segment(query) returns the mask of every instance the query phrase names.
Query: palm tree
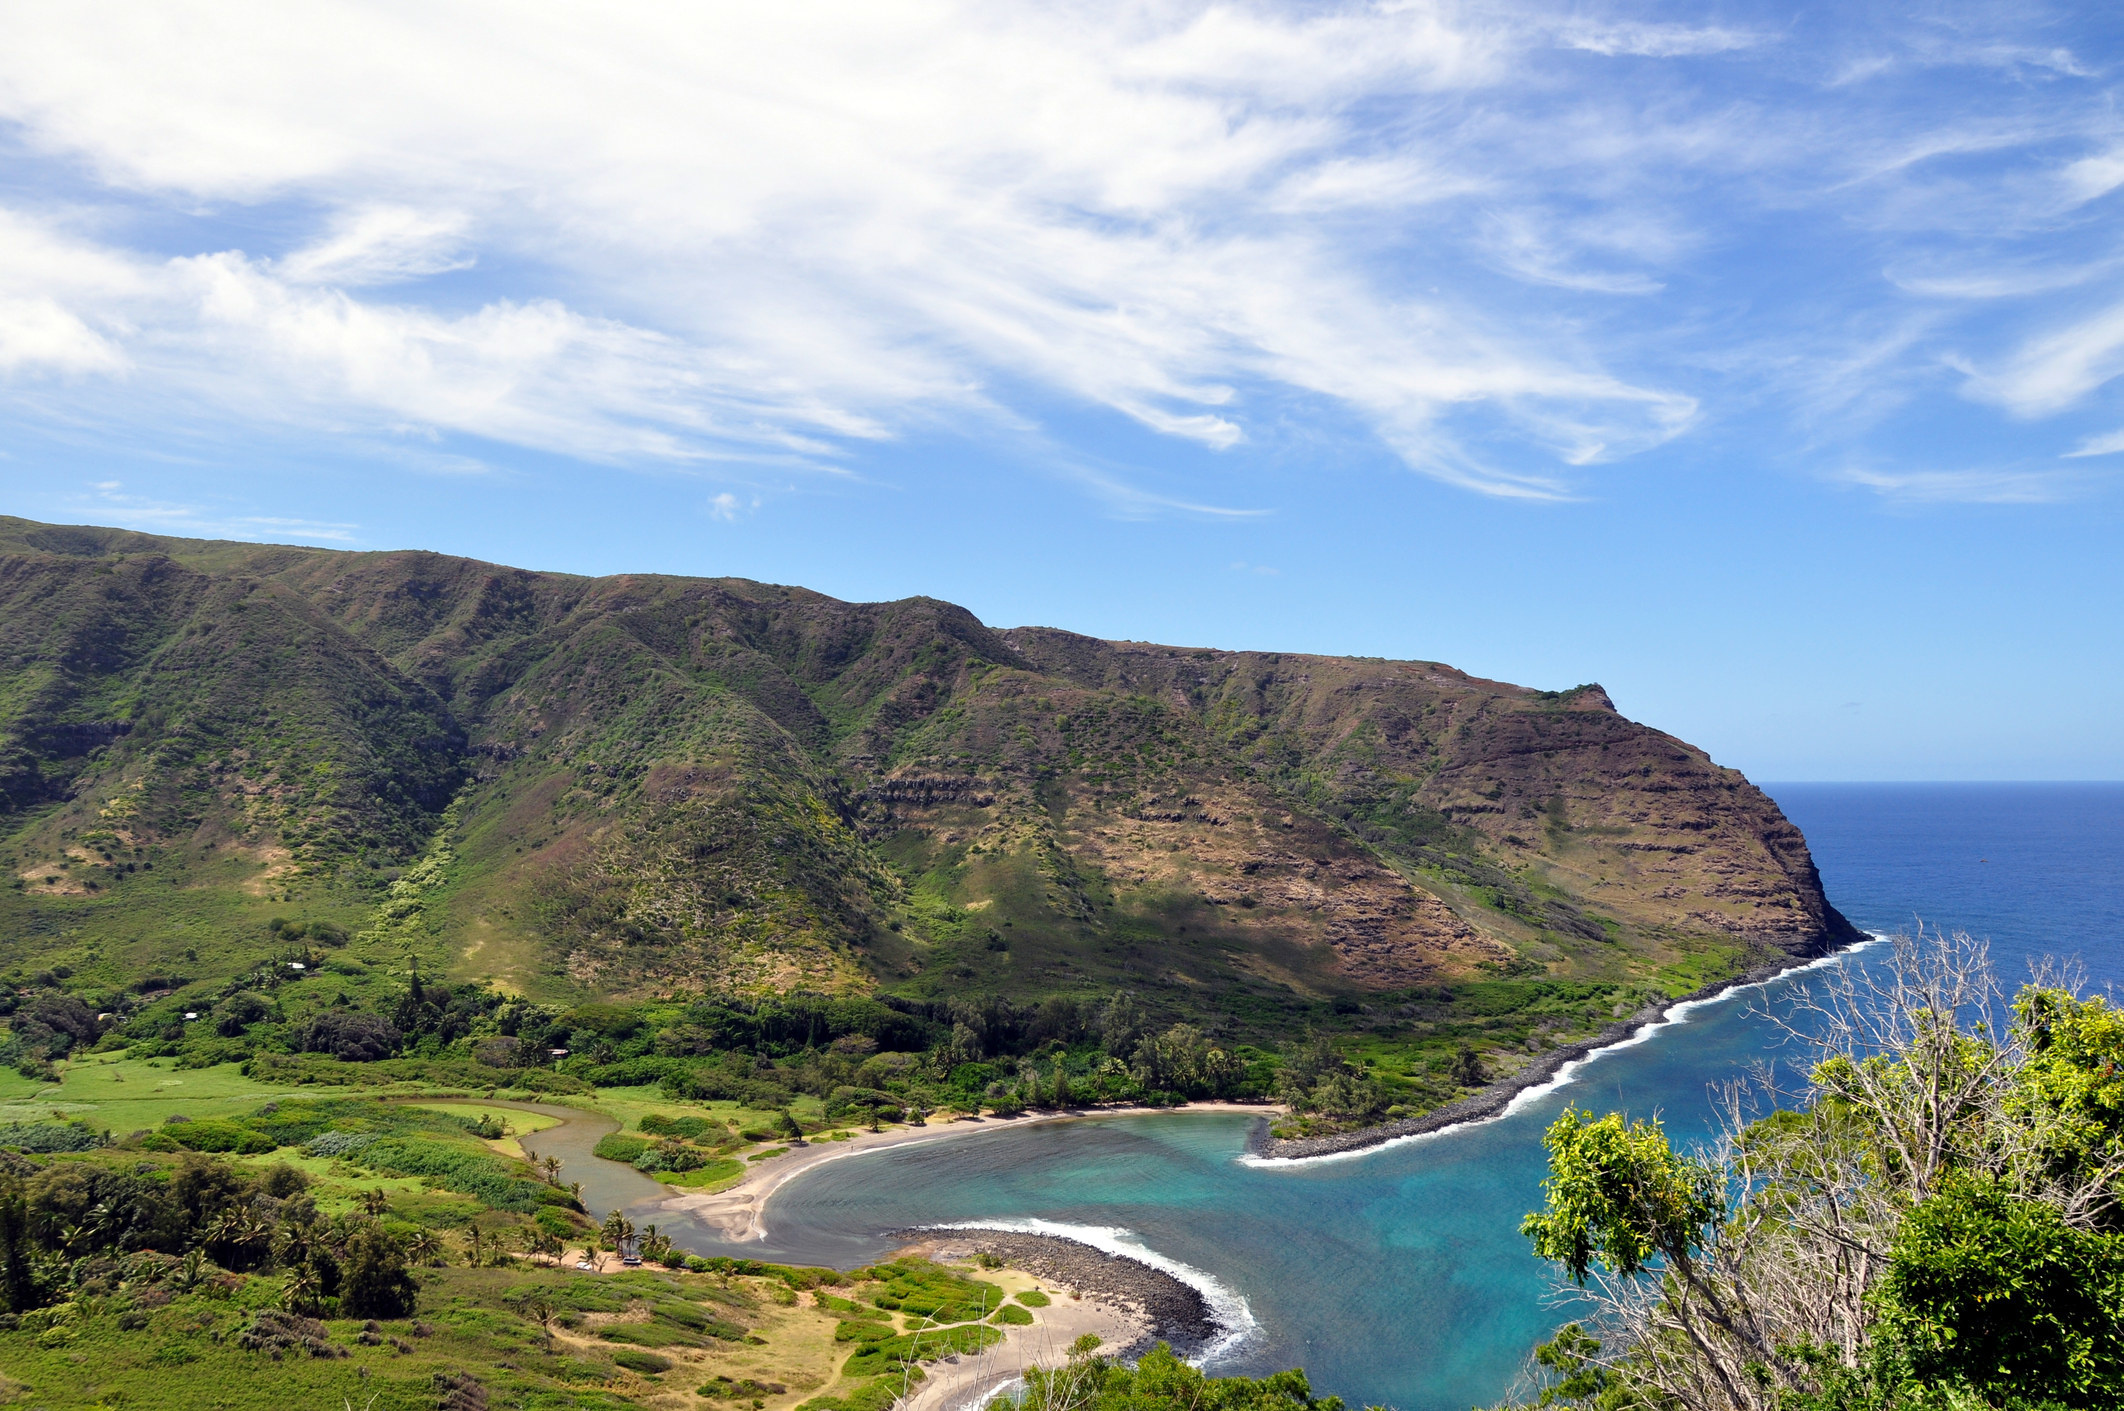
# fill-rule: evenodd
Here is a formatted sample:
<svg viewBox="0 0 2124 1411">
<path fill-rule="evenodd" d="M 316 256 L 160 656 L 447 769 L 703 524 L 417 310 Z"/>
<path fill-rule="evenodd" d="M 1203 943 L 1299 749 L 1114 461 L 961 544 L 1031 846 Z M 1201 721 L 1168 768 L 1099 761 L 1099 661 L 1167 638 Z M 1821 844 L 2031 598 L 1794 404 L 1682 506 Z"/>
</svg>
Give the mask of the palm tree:
<svg viewBox="0 0 2124 1411">
<path fill-rule="evenodd" d="M 319 1245 L 314 1228 L 306 1224 L 290 1223 L 283 1225 L 277 1248 L 277 1257 L 280 1263 L 291 1268 L 309 1263 L 311 1255 Z"/>
<path fill-rule="evenodd" d="M 550 1350 L 553 1342 L 552 1321 L 556 1310 L 546 1299 L 535 1297 L 526 1301 L 522 1306 L 523 1315 L 539 1327 L 546 1347 Z"/>
<path fill-rule="evenodd" d="M 643 1258 L 660 1264 L 669 1265 L 673 1244 L 670 1238 L 662 1234 L 654 1223 L 643 1227 L 638 1247 Z"/>
<path fill-rule="evenodd" d="M 549 1154 L 539 1163 L 546 1172 L 549 1185 L 559 1186 L 558 1175 L 564 1163 L 560 1159 Z"/>
<path fill-rule="evenodd" d="M 284 1281 L 279 1300 L 281 1308 L 291 1313 L 309 1316 L 315 1308 L 322 1290 L 320 1281 L 314 1269 L 306 1263 L 292 1268 Z"/>
<path fill-rule="evenodd" d="M 614 1210 L 608 1215 L 601 1228 L 601 1232 L 610 1246 L 617 1251 L 635 1234 L 635 1227 L 619 1210 Z"/>
<path fill-rule="evenodd" d="M 422 1228 L 415 1233 L 408 1244 L 407 1254 L 416 1262 L 440 1265 L 443 1248 L 441 1241 L 431 1229 Z"/>
<path fill-rule="evenodd" d="M 469 1227 L 467 1232 L 468 1246 L 468 1264 L 472 1267 L 479 1267 L 483 1262 L 482 1238 L 479 1227 L 475 1224 Z"/>
<path fill-rule="evenodd" d="M 211 1276 L 203 1251 L 195 1248 L 187 1253 L 169 1280 L 178 1292 L 189 1292 L 197 1288 Z"/>
<path fill-rule="evenodd" d="M 117 1242 L 125 1223 L 123 1216 L 112 1205 L 108 1199 L 97 1203 L 89 1212 L 84 1222 L 87 1232 L 95 1247 L 101 1247 Z"/>
<path fill-rule="evenodd" d="M 386 1212 L 388 1204 L 388 1197 L 379 1187 L 362 1194 L 361 1201 L 364 1208 L 370 1215 L 380 1215 Z"/>
</svg>

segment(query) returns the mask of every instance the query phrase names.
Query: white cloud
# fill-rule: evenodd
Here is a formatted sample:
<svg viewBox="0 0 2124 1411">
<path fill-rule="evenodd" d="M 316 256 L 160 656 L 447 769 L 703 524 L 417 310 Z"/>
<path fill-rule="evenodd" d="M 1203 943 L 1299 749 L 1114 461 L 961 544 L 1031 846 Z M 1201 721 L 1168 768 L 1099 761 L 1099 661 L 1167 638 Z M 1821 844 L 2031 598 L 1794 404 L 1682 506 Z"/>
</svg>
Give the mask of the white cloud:
<svg viewBox="0 0 2124 1411">
<path fill-rule="evenodd" d="M 1674 57 L 1725 53 L 1752 48 L 1765 41 L 1763 36 L 1751 32 L 1714 26 L 1700 27 L 1639 22 L 1599 23 L 1580 20 L 1557 27 L 1554 41 L 1563 47 L 1606 56 Z"/>
<path fill-rule="evenodd" d="M 1214 452 L 1256 444 L 1267 420 L 1300 403 L 1361 424 L 1417 471 L 1487 494 L 1536 498 L 1580 494 L 1586 469 L 1682 436 L 1704 418 L 1702 328 L 1747 298 L 1706 292 L 1706 252 L 1730 259 L 1751 222 L 1874 232 L 1891 247 L 1863 267 L 1928 270 L 1873 295 L 2010 300 L 2106 277 L 2112 252 L 1998 254 L 1966 233 L 2037 230 L 2118 185 L 2115 135 L 2079 111 L 2078 60 L 1997 20 L 1877 27 L 1817 54 L 1788 18 L 1679 26 L 1600 8 L 1389 0 L 1291 7 L 1231 0 L 1157 0 L 1144 6 L 872 0 L 774 6 L 440 4 L 405 7 L 177 0 L 124 17 L 77 5 L 18 6 L 0 54 L 0 123 L 74 185 L 0 216 L 0 378 L 73 387 L 73 415 L 261 423 L 412 442 L 453 433 L 600 461 L 835 463 L 873 442 L 944 422 L 1016 435 L 1060 405 L 1100 410 Z M 2084 318 L 2057 343 L 1971 352 L 1968 391 L 2030 416 L 2069 407 L 2112 374 L 2117 339 Z M 1867 379 L 1835 395 L 1871 405 L 1943 356 L 1932 328 L 1899 343 L 1771 325 L 1753 309 L 1740 343 Z M 1946 65 L 2045 71 L 1976 121 L 1955 102 L 1914 115 L 1876 98 L 1911 73 Z M 1127 509 L 1223 514 L 1218 493 L 1149 495 L 1104 470 L 1083 482 Z M 2013 160 L 2013 180 L 1940 176 L 1943 162 Z"/>
<path fill-rule="evenodd" d="M 97 522 L 148 532 L 235 539 L 244 541 L 354 544 L 358 524 L 283 517 L 230 514 L 204 506 L 172 503 L 129 493 L 121 481 L 95 481 L 87 487 L 93 493 L 71 497 L 79 512 L 93 516 Z"/>
<path fill-rule="evenodd" d="M 1246 440 L 1246 386 L 1280 382 L 1348 406 L 1400 446 L 1424 428 L 1417 468 L 1512 493 L 1521 475 L 1488 467 L 1497 455 L 1578 462 L 1665 434 L 1657 409 L 1687 397 L 1607 372 L 1590 346 L 1561 356 L 1543 335 L 1388 293 L 1313 227 L 1325 215 L 1443 201 L 1482 182 L 1465 161 L 1353 155 L 1353 100 L 1467 91 L 1500 79 L 1512 35 L 1445 5 L 1353 6 L 1305 15 L 1219 4 L 1110 10 L 917 3 L 794 7 L 428 8 L 417 12 L 239 4 L 175 5 L 118 26 L 64 5 L 21 14 L 0 60 L 0 110 L 44 153 L 74 160 L 135 200 L 323 209 L 290 248 L 198 249 L 171 263 L 83 241 L 150 288 L 143 298 L 63 301 L 22 322 L 22 355 L 79 370 L 129 361 L 162 386 L 241 415 L 357 425 L 396 421 L 595 457 L 829 456 L 847 439 L 892 435 L 929 416 L 1011 417 L 989 388 L 1029 382 L 1217 450 Z M 505 270 L 478 308 L 424 299 L 419 280 L 468 267 Z M 1460 447 L 1455 415 L 1478 405 L 1518 451 Z M 1647 287 L 1639 275 L 1555 276 L 1570 287 Z M 120 305 L 136 330 L 117 339 L 93 326 Z"/>
<path fill-rule="evenodd" d="M 126 363 L 120 351 L 70 311 L 51 298 L 0 298 L 0 373 L 39 371 L 65 373 L 118 372 Z"/>
<path fill-rule="evenodd" d="M 1873 490 L 1892 501 L 1915 504 L 1957 503 L 1964 504 L 2046 504 L 2067 498 L 2076 486 L 2066 477 L 2050 472 L 2003 469 L 1926 470 L 1902 471 L 1849 467 L 1837 477 L 1850 484 Z"/>
<path fill-rule="evenodd" d="M 462 213 L 446 211 L 428 212 L 402 206 L 375 206 L 346 213 L 323 240 L 294 252 L 278 263 L 278 274 L 293 282 L 355 286 L 409 281 L 472 266 L 473 261 L 462 253 L 468 222 Z"/>
<path fill-rule="evenodd" d="M 2124 428 L 2104 434 L 2085 438 L 2070 451 L 2065 453 L 2065 458 L 2081 458 L 2114 454 L 2124 452 Z"/>
<path fill-rule="evenodd" d="M 1966 386 L 1971 396 L 2001 404 L 2019 416 L 2040 416 L 2072 406 L 2101 385 L 2124 372 L 2124 302 L 2118 302 L 2026 342 L 1997 368 L 1987 373 L 1970 368 Z"/>
</svg>

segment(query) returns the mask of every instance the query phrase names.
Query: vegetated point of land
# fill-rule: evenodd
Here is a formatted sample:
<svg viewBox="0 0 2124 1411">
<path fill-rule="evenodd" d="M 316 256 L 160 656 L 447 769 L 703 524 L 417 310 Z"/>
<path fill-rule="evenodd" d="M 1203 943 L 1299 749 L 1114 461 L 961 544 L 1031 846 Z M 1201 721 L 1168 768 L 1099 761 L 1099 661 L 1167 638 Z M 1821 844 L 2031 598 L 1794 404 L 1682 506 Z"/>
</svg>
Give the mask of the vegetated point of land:
<svg viewBox="0 0 2124 1411">
<path fill-rule="evenodd" d="M 1265 1052 L 1314 1030 L 1426 1107 L 1664 996 L 1856 938 L 1825 898 L 1803 838 L 1766 795 L 1689 744 L 1621 716 L 1599 685 L 1547 692 L 1471 677 L 1444 664 L 1112 643 L 1049 628 L 990 629 L 960 607 L 926 598 L 867 605 L 740 579 L 545 574 L 422 552 L 357 553 L 0 521 L 0 966 L 128 993 L 176 993 L 288 958 L 287 921 L 438 977 L 479 981 L 548 1005 L 663 1002 L 687 996 L 866 995 L 931 1019 L 1132 995 L 1150 1016 Z M 1472 1042 L 1487 1066 L 1453 1068 Z"/>
</svg>

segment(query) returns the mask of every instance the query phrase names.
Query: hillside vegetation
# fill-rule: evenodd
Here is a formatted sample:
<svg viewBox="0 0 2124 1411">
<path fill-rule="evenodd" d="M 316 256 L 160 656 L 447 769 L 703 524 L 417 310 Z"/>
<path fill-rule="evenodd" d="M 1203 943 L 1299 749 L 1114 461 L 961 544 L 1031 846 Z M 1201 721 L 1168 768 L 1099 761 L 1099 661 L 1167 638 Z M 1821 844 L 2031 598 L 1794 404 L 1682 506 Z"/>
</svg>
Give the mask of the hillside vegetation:
<svg viewBox="0 0 2124 1411">
<path fill-rule="evenodd" d="M 736 1054 L 772 1069 L 843 1041 L 833 1083 L 916 1101 L 1029 1096 L 1021 1068 L 1034 1058 L 1108 1094 L 1266 1094 L 1292 1071 L 1351 1120 L 1436 1104 L 1645 1003 L 1853 937 L 1823 896 L 1803 839 L 1763 794 L 1689 745 L 1621 717 L 1598 685 L 1551 693 L 1480 680 L 1439 664 L 1114 644 L 1043 628 L 996 630 L 934 599 L 863 605 L 745 580 L 549 575 L 425 553 L 361 553 L 200 541 L 0 519 L 0 963 L 18 1000 L 7 1059 L 33 1068 L 95 1043 L 148 1043 L 205 1063 L 269 1053 L 347 1065 L 408 1059 L 524 1066 L 563 1046 L 576 1070 L 637 1060 L 637 1083 Z M 808 1092 L 793 1072 L 747 1073 L 726 1080 Z"/>
<path fill-rule="evenodd" d="M 1515 1406 L 1630 1411 L 2085 1411 L 2124 1405 L 2124 1023 L 2107 998 L 2082 996 L 2057 973 L 2040 975 L 2007 1002 L 1980 945 L 1963 936 L 1900 938 L 1890 956 L 1836 971 L 1780 1016 L 1803 1057 L 1801 1092 L 1733 1090 L 1723 1139 L 1707 1151 L 1676 1153 L 1656 1121 L 1567 1111 L 1548 1131 L 1547 1207 L 1526 1217 L 1524 1231 L 1588 1304 L 1587 1315 L 1538 1349 Z"/>
</svg>

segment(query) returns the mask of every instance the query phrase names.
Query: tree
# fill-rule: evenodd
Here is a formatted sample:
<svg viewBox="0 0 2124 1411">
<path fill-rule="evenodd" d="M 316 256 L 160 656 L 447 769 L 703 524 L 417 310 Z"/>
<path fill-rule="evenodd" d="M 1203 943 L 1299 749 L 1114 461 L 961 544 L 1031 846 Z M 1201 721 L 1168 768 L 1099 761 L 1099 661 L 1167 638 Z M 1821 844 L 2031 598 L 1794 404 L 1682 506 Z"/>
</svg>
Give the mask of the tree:
<svg viewBox="0 0 2124 1411">
<path fill-rule="evenodd" d="M 2081 1407 L 2124 1405 L 2124 1237 L 2072 1229 L 2054 1205 L 2015 1197 L 1995 1179 L 1956 1177 L 1912 1210 L 1896 1233 L 1888 1268 L 1877 1291 L 1878 1335 L 1896 1343 L 1913 1377 L 1920 1382 L 1965 1387 L 1995 1402 L 2013 1398 Z"/>
<path fill-rule="evenodd" d="M 1723 1135 L 1701 1155 L 1676 1155 L 1656 1125 L 1567 1111 L 1550 1130 L 1547 1204 L 1522 1226 L 1540 1253 L 1593 1305 L 1591 1315 L 1541 1349 L 1531 1378 L 1541 1402 L 1669 1411 L 1897 1411 L 1968 1406 L 2090 1408 L 2124 1403 L 2124 1234 L 2116 1232 L 2124 1172 L 2118 1144 L 2124 1029 L 2109 1006 L 2042 976 L 2007 1009 L 1980 943 L 1937 935 L 1899 939 L 1887 957 L 1839 967 L 1771 1013 L 1804 1055 L 1809 1087 L 1788 1094 L 1768 1070 L 1723 1094 Z"/>
<path fill-rule="evenodd" d="M 425 1264 L 440 1265 L 444 1246 L 433 1230 L 424 1228 L 415 1232 L 407 1246 L 407 1254 L 410 1260 Z"/>
<path fill-rule="evenodd" d="M 1548 1209 L 1527 1216 L 1521 1227 L 1541 1257 L 1560 1263 L 1571 1281 L 1583 1285 L 1596 1260 L 1619 1275 L 1634 1275 L 1659 1258 L 1686 1266 L 1701 1247 L 1706 1227 L 1725 1211 L 1720 1173 L 1708 1164 L 1676 1157 L 1657 1123 L 1630 1122 L 1613 1113 L 1596 1120 L 1575 1108 L 1567 1109 L 1549 1128 L 1543 1141 L 1550 1154 L 1550 1175 L 1544 1183 Z"/>
<path fill-rule="evenodd" d="M 391 1235 L 375 1222 L 363 1222 L 349 1241 L 340 1294 L 342 1311 L 349 1317 L 384 1319 L 409 1316 L 415 1309 L 419 1288 L 407 1268 L 405 1251 Z"/>
<path fill-rule="evenodd" d="M 552 1325 L 556 1314 L 554 1306 L 542 1297 L 535 1296 L 526 1300 L 522 1306 L 523 1316 L 534 1323 L 539 1328 L 544 1345 L 550 1350 L 553 1343 Z"/>
<path fill-rule="evenodd" d="M 322 1290 L 319 1278 L 315 1270 L 305 1264 L 290 1269 L 284 1279 L 278 1305 L 287 1312 L 307 1317 L 318 1314 Z"/>
<path fill-rule="evenodd" d="M 777 1127 L 780 1134 L 793 1143 L 802 1144 L 804 1136 L 803 1129 L 790 1111 L 785 1108 L 778 1113 Z"/>
<path fill-rule="evenodd" d="M 27 1312 L 40 1305 L 41 1297 L 33 1259 L 27 1202 L 21 1184 L 10 1179 L 0 1190 L 0 1295 L 4 1295 L 7 1311 L 13 1313 Z"/>
</svg>

